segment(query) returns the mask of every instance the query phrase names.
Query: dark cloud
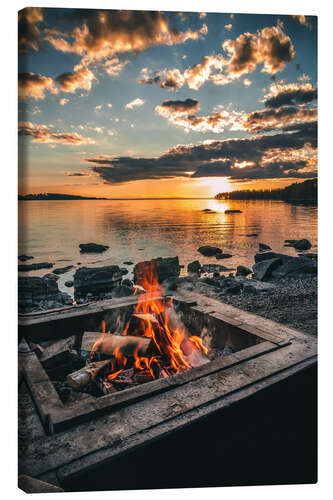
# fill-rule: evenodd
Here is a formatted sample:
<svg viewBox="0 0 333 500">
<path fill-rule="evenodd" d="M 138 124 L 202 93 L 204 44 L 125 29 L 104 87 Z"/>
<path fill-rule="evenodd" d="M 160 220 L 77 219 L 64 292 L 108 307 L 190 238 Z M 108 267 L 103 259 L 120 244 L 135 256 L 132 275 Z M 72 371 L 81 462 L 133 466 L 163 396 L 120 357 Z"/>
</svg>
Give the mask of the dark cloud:
<svg viewBox="0 0 333 500">
<path fill-rule="evenodd" d="M 281 106 L 287 105 L 300 104 L 307 104 L 318 98 L 317 97 L 317 89 L 312 86 L 312 84 L 308 83 L 303 84 L 297 83 L 293 83 L 289 84 L 272 84 L 270 88 L 270 93 L 265 96 L 265 105 L 272 108 L 277 108 Z"/>
<path fill-rule="evenodd" d="M 38 7 L 28 7 L 18 12 L 18 46 L 19 52 L 24 54 L 32 50 L 36 51 L 39 49 L 41 41 L 40 30 L 38 24 L 43 21 L 43 9 Z"/>
<path fill-rule="evenodd" d="M 180 114 L 191 114 L 197 112 L 199 109 L 199 103 L 197 100 L 189 98 L 183 101 L 179 100 L 169 100 L 165 101 L 160 105 L 158 107 L 169 112 Z"/>
<path fill-rule="evenodd" d="M 264 131 L 268 131 L 281 128 L 285 129 L 286 126 L 306 122 L 311 122 L 317 118 L 317 109 L 311 109 L 299 107 L 286 106 L 275 109 L 267 109 L 251 112 L 244 115 L 241 120 L 241 127 L 242 129 L 252 133 L 256 133 Z"/>
<path fill-rule="evenodd" d="M 151 158 L 98 156 L 85 159 L 90 165 L 90 170 L 100 176 L 105 183 L 120 183 L 138 180 L 158 179 L 180 177 L 189 177 L 188 171 L 194 172 L 193 177 L 223 176 L 234 179 L 269 178 L 284 178 L 288 177 L 303 178 L 316 176 L 316 169 L 311 158 L 304 148 L 309 148 L 314 156 L 317 145 L 317 126 L 316 122 L 290 126 L 280 133 L 273 135 L 264 135 L 246 139 L 231 139 L 220 141 L 214 141 L 197 145 L 178 145 L 158 157 Z"/>
<path fill-rule="evenodd" d="M 19 122 L 18 127 L 18 136 L 29 136 L 34 138 L 32 142 L 37 143 L 60 143 L 70 145 L 92 144 L 95 142 L 89 138 L 86 138 L 76 133 L 54 132 L 46 125 L 40 125 L 34 124 L 30 122 Z"/>
</svg>

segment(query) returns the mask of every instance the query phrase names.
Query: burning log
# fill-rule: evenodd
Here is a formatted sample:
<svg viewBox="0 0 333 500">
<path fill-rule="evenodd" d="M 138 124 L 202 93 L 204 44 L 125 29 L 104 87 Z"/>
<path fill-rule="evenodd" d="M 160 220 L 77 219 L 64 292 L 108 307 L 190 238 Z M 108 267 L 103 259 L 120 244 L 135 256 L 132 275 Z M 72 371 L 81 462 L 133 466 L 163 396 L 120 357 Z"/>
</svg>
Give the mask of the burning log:
<svg viewBox="0 0 333 500">
<path fill-rule="evenodd" d="M 135 382 L 140 383 L 140 384 L 143 383 L 149 382 L 153 380 L 154 380 L 154 378 L 152 374 L 149 370 L 142 370 L 135 374 L 133 378 L 134 378 Z"/>
<path fill-rule="evenodd" d="M 117 352 L 127 357 L 134 357 L 135 353 L 141 356 L 148 356 L 154 354 L 154 343 L 152 338 L 146 337 L 141 337 L 126 335 L 120 335 L 108 334 L 103 337 L 102 334 L 98 334 L 93 332 L 85 332 L 82 341 L 81 349 L 84 351 L 100 353 L 106 356 L 112 356 Z"/>
<path fill-rule="evenodd" d="M 100 390 L 106 395 L 115 393 L 117 391 L 115 387 L 112 383 L 107 380 L 104 379 L 104 380 L 96 378 L 95 381 Z"/>
<path fill-rule="evenodd" d="M 84 387 L 94 380 L 101 370 L 107 366 L 110 362 L 110 360 L 106 360 L 104 361 L 96 362 L 88 364 L 83 368 L 67 376 L 67 382 L 69 386 L 75 389 L 79 389 Z"/>
</svg>

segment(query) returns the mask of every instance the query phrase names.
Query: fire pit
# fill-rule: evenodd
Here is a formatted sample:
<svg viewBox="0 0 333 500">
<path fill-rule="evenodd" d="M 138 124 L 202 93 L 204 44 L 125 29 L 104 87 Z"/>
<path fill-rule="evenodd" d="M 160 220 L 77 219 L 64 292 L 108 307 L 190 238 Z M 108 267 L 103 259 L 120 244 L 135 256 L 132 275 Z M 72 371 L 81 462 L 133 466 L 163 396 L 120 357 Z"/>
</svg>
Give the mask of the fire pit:
<svg viewBox="0 0 333 500">
<path fill-rule="evenodd" d="M 151 290 L 147 293 L 127 299 L 125 303 L 103 307 L 102 331 L 87 332 L 85 328 L 86 318 L 82 318 L 81 332 L 51 344 L 44 349 L 33 344 L 34 351 L 28 351 L 24 358 L 24 374 L 47 433 L 54 433 L 103 413 L 111 412 L 120 407 L 201 378 L 227 367 L 287 345 L 290 341 L 276 333 L 260 330 L 218 312 L 215 307 L 204 307 L 197 305 L 196 301 L 158 295 Z M 68 317 L 69 325 L 72 318 Z"/>
<path fill-rule="evenodd" d="M 58 480 L 69 487 L 73 479 L 99 467 L 107 461 L 116 461 L 126 452 L 133 452 L 140 447 L 202 419 L 207 419 L 237 402 L 247 400 L 249 396 L 290 378 L 316 364 L 316 340 L 311 336 L 206 297 L 186 291 L 169 296 L 153 289 L 149 293 L 45 312 L 22 315 L 19 319 L 20 346 L 19 363 L 32 400 L 37 411 L 30 407 L 28 418 L 34 422 L 32 432 L 26 439 L 25 450 L 20 457 L 20 471 L 57 484 Z M 162 325 L 163 330 L 168 325 L 184 333 L 173 335 L 182 351 L 176 351 L 178 363 L 173 367 L 172 359 L 156 349 L 153 335 L 161 311 L 169 317 Z M 94 369 L 93 363 L 105 363 L 105 370 L 92 376 L 89 387 L 74 388 L 69 385 L 68 379 L 81 370 Z M 117 362 L 124 363 L 124 358 L 119 356 L 119 342 L 127 341 L 131 336 L 140 341 L 139 346 L 125 343 L 127 349 L 121 354 L 129 359 L 120 368 Z M 102 345 L 106 340 L 111 342 L 111 355 L 103 353 Z M 189 341 L 191 350 L 184 349 Z M 27 422 L 22 428 L 27 433 Z M 114 386 L 110 394 L 109 383 Z M 131 370 L 130 378 L 125 370 Z M 148 364 L 141 358 L 148 358 Z"/>
</svg>

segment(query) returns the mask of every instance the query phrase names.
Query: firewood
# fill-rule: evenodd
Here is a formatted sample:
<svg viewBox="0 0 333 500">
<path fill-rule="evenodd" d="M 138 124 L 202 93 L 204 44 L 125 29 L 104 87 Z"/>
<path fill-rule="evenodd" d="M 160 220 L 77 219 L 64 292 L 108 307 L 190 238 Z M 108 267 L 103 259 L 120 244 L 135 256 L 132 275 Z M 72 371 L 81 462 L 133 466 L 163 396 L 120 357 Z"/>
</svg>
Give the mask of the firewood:
<svg viewBox="0 0 333 500">
<path fill-rule="evenodd" d="M 45 348 L 43 353 L 40 358 L 41 363 L 45 369 L 52 368 L 59 364 L 63 364 L 70 360 L 70 352 L 75 342 L 75 335 L 71 336 L 71 337 L 64 339 L 58 341 Z"/>
<path fill-rule="evenodd" d="M 69 386 L 75 389 L 83 388 L 96 378 L 99 372 L 110 363 L 110 360 L 106 360 L 102 361 L 88 364 L 83 368 L 77 371 L 72 373 L 67 376 L 67 382 Z"/>
<path fill-rule="evenodd" d="M 34 343 L 30 343 L 30 346 L 31 350 L 35 352 L 38 357 L 40 357 L 44 352 L 44 348 L 39 344 Z"/>
<path fill-rule="evenodd" d="M 115 387 L 111 382 L 104 379 L 104 380 L 97 378 L 96 377 L 95 382 L 99 388 L 105 395 L 110 394 L 117 392 L 116 388 Z"/>
<path fill-rule="evenodd" d="M 154 380 L 154 378 L 150 371 L 148 370 L 144 370 L 137 372 L 134 376 L 134 380 L 139 383 L 145 383 Z"/>
<path fill-rule="evenodd" d="M 107 356 L 112 356 L 118 347 L 118 352 L 127 357 L 133 357 L 135 353 L 139 356 L 148 356 L 154 354 L 154 343 L 151 337 L 140 337 L 128 335 L 125 336 L 121 335 L 106 334 L 103 338 L 101 333 L 96 340 L 96 335 L 91 332 L 85 332 L 82 341 L 81 349 L 85 351 L 91 351 L 93 347 L 96 353 L 101 353 Z M 98 339 L 98 341 L 94 348 L 94 345 Z"/>
</svg>

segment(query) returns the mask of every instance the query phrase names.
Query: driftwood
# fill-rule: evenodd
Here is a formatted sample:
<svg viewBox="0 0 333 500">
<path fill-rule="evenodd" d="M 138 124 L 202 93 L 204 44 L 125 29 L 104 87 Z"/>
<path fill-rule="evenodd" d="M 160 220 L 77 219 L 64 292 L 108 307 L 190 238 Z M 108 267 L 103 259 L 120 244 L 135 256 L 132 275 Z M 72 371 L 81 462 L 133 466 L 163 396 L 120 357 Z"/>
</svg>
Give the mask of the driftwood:
<svg viewBox="0 0 333 500">
<path fill-rule="evenodd" d="M 90 352 L 93 348 L 96 353 L 100 353 L 106 356 L 113 356 L 116 350 L 123 355 L 127 357 L 133 357 L 135 353 L 139 356 L 151 356 L 154 352 L 154 343 L 151 337 L 140 337 L 128 335 L 122 335 L 106 334 L 103 338 L 102 334 L 91 332 L 85 332 L 82 341 L 81 350 Z"/>
<path fill-rule="evenodd" d="M 104 361 L 96 362 L 88 364 L 83 368 L 75 372 L 68 375 L 67 378 L 67 382 L 69 386 L 75 389 L 79 389 L 84 387 L 94 380 L 100 371 L 110 363 L 110 360 L 106 360 Z"/>
</svg>

